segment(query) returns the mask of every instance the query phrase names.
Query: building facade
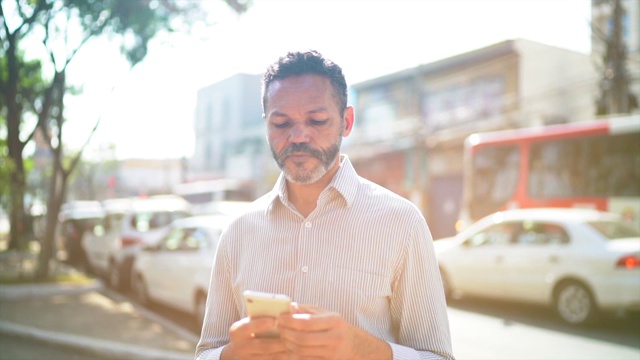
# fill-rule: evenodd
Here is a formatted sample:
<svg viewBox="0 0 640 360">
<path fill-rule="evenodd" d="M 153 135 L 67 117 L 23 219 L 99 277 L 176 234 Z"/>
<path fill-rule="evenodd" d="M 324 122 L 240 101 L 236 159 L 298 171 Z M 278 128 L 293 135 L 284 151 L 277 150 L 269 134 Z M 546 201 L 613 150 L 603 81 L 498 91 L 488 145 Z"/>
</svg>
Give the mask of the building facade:
<svg viewBox="0 0 640 360">
<path fill-rule="evenodd" d="M 225 179 L 243 180 L 248 187 L 253 187 L 256 197 L 267 191 L 275 173 L 269 153 L 265 135 L 262 114 L 260 88 L 261 76 L 240 73 L 198 91 L 195 115 L 195 149 L 193 157 L 189 161 L 186 181 Z"/>
<path fill-rule="evenodd" d="M 137 196 L 164 194 L 170 194 L 174 185 L 184 181 L 185 171 L 185 159 L 127 159 L 118 162 L 118 167 L 116 175 L 111 175 L 100 182 L 105 184 L 110 194 L 107 198 Z M 96 199 L 102 199 L 102 197 L 96 197 Z"/>
<path fill-rule="evenodd" d="M 595 74 L 588 55 L 520 39 L 506 41 L 473 51 L 353 85 L 352 89 L 356 95 L 356 121 L 354 137 L 347 150 L 360 174 L 413 201 L 425 214 L 435 238 L 453 235 L 462 197 L 462 163 L 464 138 L 475 132 L 588 120 L 593 118 Z"/>
</svg>

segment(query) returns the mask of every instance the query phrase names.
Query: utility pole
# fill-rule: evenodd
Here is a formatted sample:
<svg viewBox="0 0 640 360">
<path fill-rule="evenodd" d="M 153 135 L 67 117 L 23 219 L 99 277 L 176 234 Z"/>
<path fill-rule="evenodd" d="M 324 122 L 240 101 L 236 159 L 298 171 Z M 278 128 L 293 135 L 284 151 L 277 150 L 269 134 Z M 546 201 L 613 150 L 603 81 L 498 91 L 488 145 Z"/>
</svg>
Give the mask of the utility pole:
<svg viewBox="0 0 640 360">
<path fill-rule="evenodd" d="M 601 97 L 597 105 L 597 109 L 599 115 L 612 114 L 620 114 L 629 113 L 632 109 L 631 99 L 633 95 L 629 92 L 629 75 L 626 69 L 626 64 L 627 52 L 623 37 L 623 24 L 624 10 L 622 6 L 621 0 L 612 0 L 613 6 L 610 31 L 605 33 L 604 40 L 606 44 L 603 65 L 603 73 L 600 83 Z M 637 106 L 634 101 L 633 106 Z"/>
</svg>

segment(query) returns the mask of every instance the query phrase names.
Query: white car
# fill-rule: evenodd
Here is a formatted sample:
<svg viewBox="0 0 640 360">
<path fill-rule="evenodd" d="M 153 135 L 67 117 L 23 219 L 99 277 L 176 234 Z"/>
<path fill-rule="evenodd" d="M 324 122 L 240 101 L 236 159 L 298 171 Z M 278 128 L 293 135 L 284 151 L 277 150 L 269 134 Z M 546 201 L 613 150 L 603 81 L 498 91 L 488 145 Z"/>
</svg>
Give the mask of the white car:
<svg viewBox="0 0 640 360">
<path fill-rule="evenodd" d="M 56 244 L 56 258 L 77 267 L 86 269 L 88 266 L 88 257 L 81 243 L 87 234 L 91 232 L 95 223 L 100 222 L 105 213 L 99 201 L 72 201 L 63 204 L 60 210 L 56 232 L 55 240 Z"/>
<path fill-rule="evenodd" d="M 82 246 L 87 258 L 89 270 L 92 273 L 106 278 L 108 277 L 112 260 L 111 258 L 116 249 L 116 243 L 122 227 L 122 221 L 124 217 L 131 209 L 133 199 L 129 198 L 119 198 L 115 199 L 108 199 L 101 202 L 102 207 L 105 215 L 86 233 L 82 240 Z"/>
<path fill-rule="evenodd" d="M 200 326 L 204 316 L 206 298 L 214 256 L 221 233 L 231 221 L 233 217 L 221 215 L 203 215 L 180 219 L 173 222 L 166 236 L 162 238 L 158 244 L 145 247 L 137 256 L 133 266 L 133 290 L 138 301 L 143 305 L 153 301 L 192 314 Z"/>
<path fill-rule="evenodd" d="M 174 195 L 155 195 L 141 198 L 131 198 L 129 203 L 122 208 L 123 212 L 113 211 L 113 217 L 104 219 L 110 222 L 97 225 L 84 241 L 84 246 L 88 258 L 92 260 L 91 265 L 94 272 L 106 275 L 107 283 L 116 290 L 127 290 L 130 285 L 132 265 L 135 257 L 144 246 L 156 244 L 165 233 L 173 220 L 190 216 L 190 204 L 182 198 Z"/>
<path fill-rule="evenodd" d="M 446 293 L 449 298 L 472 296 L 551 305 L 563 321 L 573 324 L 583 324 L 595 319 L 599 313 L 621 310 L 640 310 L 640 233 L 622 221 L 617 215 L 586 209 L 520 209 L 497 212 L 480 220 L 453 237 L 434 241 L 434 245 Z"/>
</svg>

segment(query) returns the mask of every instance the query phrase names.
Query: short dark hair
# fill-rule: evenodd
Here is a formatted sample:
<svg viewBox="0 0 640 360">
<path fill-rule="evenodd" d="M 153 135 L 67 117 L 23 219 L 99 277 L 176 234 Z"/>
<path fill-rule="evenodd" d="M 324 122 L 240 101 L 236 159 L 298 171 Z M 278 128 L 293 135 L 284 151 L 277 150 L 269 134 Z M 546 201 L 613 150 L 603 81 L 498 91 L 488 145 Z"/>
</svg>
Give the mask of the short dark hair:
<svg viewBox="0 0 640 360">
<path fill-rule="evenodd" d="M 313 50 L 303 51 L 289 52 L 284 56 L 280 57 L 278 61 L 269 66 L 265 72 L 262 79 L 262 101 L 263 111 L 266 111 L 267 101 L 267 92 L 270 85 L 273 81 L 283 79 L 294 76 L 298 76 L 310 74 L 320 75 L 329 79 L 334 89 L 335 96 L 340 112 L 343 113 L 347 106 L 347 84 L 341 68 L 336 64 L 330 60 L 322 56 L 318 51 Z"/>
</svg>

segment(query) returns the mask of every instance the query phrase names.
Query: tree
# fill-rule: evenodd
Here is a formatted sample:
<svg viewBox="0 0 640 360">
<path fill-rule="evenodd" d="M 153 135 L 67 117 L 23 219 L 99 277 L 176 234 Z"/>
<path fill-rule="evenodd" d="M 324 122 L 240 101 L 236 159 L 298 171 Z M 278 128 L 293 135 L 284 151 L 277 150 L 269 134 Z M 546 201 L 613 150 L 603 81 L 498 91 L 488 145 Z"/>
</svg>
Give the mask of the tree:
<svg viewBox="0 0 640 360">
<path fill-rule="evenodd" d="M 8 155 L 7 148 L 7 142 L 4 137 L 0 137 L 0 209 L 9 209 L 10 204 L 9 201 L 10 190 L 9 186 L 10 182 L 11 174 L 14 173 L 13 164 Z"/>
<path fill-rule="evenodd" d="M 6 116 L 8 157 L 13 167 L 10 182 L 11 193 L 10 221 L 11 227 L 10 246 L 15 248 L 21 240 L 20 224 L 24 223 L 24 208 L 25 176 L 23 150 L 38 129 L 49 144 L 53 154 L 53 169 L 48 194 L 46 228 L 41 250 L 37 278 L 48 278 L 49 262 L 53 254 L 53 243 L 59 210 L 65 198 L 68 178 L 78 164 L 84 147 L 71 158 L 65 157 L 64 140 L 64 97 L 71 88 L 66 81 L 67 70 L 77 52 L 90 40 L 103 35 L 110 35 L 121 40 L 121 51 L 133 67 L 146 57 L 149 41 L 160 31 L 173 31 L 177 26 L 192 24 L 203 19 L 199 2 L 188 2 L 177 0 L 34 0 L 28 1 L 16 0 L 10 4 L 8 0 L 0 3 L 0 53 L 3 67 L 0 73 L 0 96 Z M 29 72 L 27 66 L 34 66 L 43 73 L 51 74 L 44 82 L 44 86 L 30 93 L 29 89 L 21 86 Z M 34 38 L 39 40 L 43 56 L 37 61 L 27 62 L 22 60 L 22 49 L 28 44 L 33 48 Z M 238 12 L 246 11 L 247 2 L 233 0 L 224 0 Z M 28 117 L 36 118 L 32 127 L 28 128 Z M 97 129 L 100 119 L 95 124 L 93 131 Z M 91 134 L 84 145 L 90 141 Z"/>
<path fill-rule="evenodd" d="M 30 130 L 26 130 L 22 123 L 14 121 L 16 117 L 25 118 L 24 114 L 35 114 L 36 99 L 40 99 L 44 93 L 45 83 L 41 71 L 42 66 L 39 60 L 26 61 L 23 52 L 18 50 L 9 43 L 9 50 L 12 55 L 0 57 L 0 97 L 2 125 L 6 125 L 6 139 L 2 144 L 1 162 L 3 186 L 0 187 L 2 198 L 1 204 L 10 210 L 10 221 L 11 227 L 10 248 L 16 249 L 23 244 L 23 239 L 25 235 L 27 219 L 24 210 L 24 199 L 26 172 L 25 161 L 23 157 L 23 150 L 25 146 L 35 135 L 36 123 L 32 116 Z M 8 44 L 3 39 L 2 50 Z M 10 98 L 15 100 L 10 102 Z"/>
<path fill-rule="evenodd" d="M 596 35 L 605 45 L 604 57 L 599 69 L 602 75 L 600 82 L 600 96 L 596 103 L 596 115 L 617 114 L 624 114 L 630 112 L 638 107 L 638 100 L 630 90 L 630 79 L 629 74 L 626 68 L 627 54 L 626 46 L 623 40 L 623 18 L 625 11 L 620 0 L 613 0 L 611 3 L 613 8 L 612 13 L 610 31 L 604 31 L 595 27 L 593 29 Z"/>
</svg>

